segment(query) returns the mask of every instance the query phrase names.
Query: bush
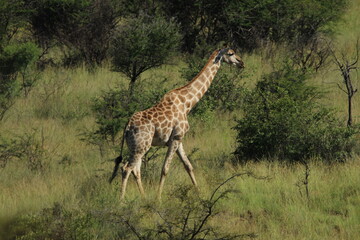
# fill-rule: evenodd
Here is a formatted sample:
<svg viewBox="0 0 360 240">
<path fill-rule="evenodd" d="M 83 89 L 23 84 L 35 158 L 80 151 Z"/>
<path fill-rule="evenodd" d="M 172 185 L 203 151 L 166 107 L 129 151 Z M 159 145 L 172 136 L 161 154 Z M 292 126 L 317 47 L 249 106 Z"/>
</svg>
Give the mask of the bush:
<svg viewBox="0 0 360 240">
<path fill-rule="evenodd" d="M 94 225 L 92 217 L 88 214 L 83 214 L 79 211 L 75 211 L 71 212 L 65 209 L 59 203 L 55 203 L 53 207 L 44 209 L 40 212 L 36 214 L 26 215 L 15 218 L 13 222 L 9 221 L 8 226 L 4 229 L 5 231 L 0 235 L 1 239 L 21 239 L 28 240 L 51 239 L 55 240 L 72 239 L 95 239 L 95 234 L 91 229 Z"/>
<path fill-rule="evenodd" d="M 282 160 L 292 162 L 305 160 L 311 158 L 319 158 L 325 161 L 331 162 L 336 161 L 344 161 L 352 152 L 355 142 L 354 136 L 359 132 L 357 127 L 352 128 L 344 127 L 342 122 L 335 118 L 335 114 L 330 110 L 316 101 L 321 97 L 321 93 L 317 89 L 306 84 L 306 75 L 301 71 L 286 67 L 283 69 L 272 73 L 264 77 L 257 85 L 254 91 L 248 94 L 244 106 L 244 118 L 238 120 L 235 129 L 238 133 L 236 140 L 237 144 L 235 155 L 239 162 L 245 162 L 249 160 L 258 160 L 269 157 L 273 158 L 277 157 Z"/>
<path fill-rule="evenodd" d="M 0 69 L 0 120 L 2 119 L 5 113 L 13 104 L 15 98 L 19 92 L 19 88 L 16 81 L 17 74 L 21 71 L 23 71 L 27 68 L 32 64 L 33 64 L 40 54 L 39 50 L 34 44 L 29 42 L 30 43 L 17 44 L 13 44 L 5 46 L 0 46 L 0 60 L 1 64 Z"/>
<path fill-rule="evenodd" d="M 100 142 L 109 141 L 115 144 L 115 138 L 119 131 L 121 131 L 125 126 L 130 117 L 137 111 L 143 110 L 150 107 L 160 100 L 162 96 L 166 93 L 166 89 L 160 86 L 156 87 L 155 88 L 152 83 L 152 87 L 139 86 L 135 88 L 133 96 L 130 96 L 129 91 L 123 88 L 116 89 L 105 92 L 98 98 L 94 99 L 93 110 L 94 111 L 97 125 L 97 129 L 88 135 L 88 140 L 92 142 L 100 140 Z"/>
<path fill-rule="evenodd" d="M 32 171 L 39 171 L 44 169 L 44 160 L 46 157 L 47 152 L 44 148 L 44 143 L 42 138 L 41 140 L 36 136 L 36 132 L 31 133 L 25 133 L 24 135 L 11 139 L 0 138 L 0 168 L 5 168 L 8 162 L 17 159 L 23 162 L 26 167 Z"/>
</svg>

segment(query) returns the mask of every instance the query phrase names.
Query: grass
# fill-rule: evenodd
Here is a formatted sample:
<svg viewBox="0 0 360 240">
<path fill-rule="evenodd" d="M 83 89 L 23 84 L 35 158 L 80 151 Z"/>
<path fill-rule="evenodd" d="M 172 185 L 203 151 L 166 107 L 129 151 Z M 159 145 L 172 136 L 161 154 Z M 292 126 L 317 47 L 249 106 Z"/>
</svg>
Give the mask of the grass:
<svg viewBox="0 0 360 240">
<path fill-rule="evenodd" d="M 303 176 L 303 170 L 300 165 L 292 169 L 276 164 L 270 167 L 257 165 L 250 167 L 263 172 L 261 173 L 272 177 L 270 181 L 265 183 L 250 179 L 243 180 L 239 183 L 240 195 L 236 210 L 246 218 L 254 218 L 259 224 L 256 232 L 260 232 L 264 231 L 263 227 L 269 227 L 263 239 L 269 238 L 274 239 L 280 238 L 285 239 L 349 239 L 356 238 L 359 233 L 356 229 L 359 223 L 356 219 L 359 213 L 353 207 L 357 205 L 359 201 L 358 195 L 360 190 L 355 186 L 360 180 L 356 173 L 360 163 L 355 161 L 345 165 L 326 167 L 313 164 L 310 166 L 311 172 L 309 186 L 309 201 L 305 195 L 305 188 L 302 184 Z M 347 178 L 346 184 L 342 179 Z M 267 219 L 272 219 L 271 223 Z"/>
<path fill-rule="evenodd" d="M 261 180 L 246 176 L 235 178 L 222 188 L 220 192 L 227 189 L 235 191 L 222 200 L 216 208 L 217 215 L 212 218 L 209 225 L 219 227 L 228 234 L 238 234 L 253 233 L 260 239 L 355 239 L 360 234 L 359 227 L 360 180 L 358 176 L 359 160 L 340 165 L 325 167 L 315 163 L 310 166 L 311 171 L 309 187 L 311 192 L 309 202 L 304 194 L 304 187 L 301 183 L 303 176 L 303 166 L 286 167 L 278 163 L 270 164 L 266 163 L 252 164 L 237 168 L 226 167 L 221 169 L 221 174 L 217 174 L 220 170 L 214 169 L 203 172 L 201 167 L 197 167 L 197 176 L 200 181 L 200 198 L 207 200 L 216 187 L 226 179 L 236 173 L 251 171 L 258 176 L 267 176 L 268 180 Z M 128 211 L 133 210 L 130 220 L 142 217 L 140 223 L 133 223 L 140 231 L 148 226 L 156 229 L 153 213 L 143 210 L 149 205 L 157 206 L 162 211 L 183 205 L 176 202 L 176 192 L 191 184 L 183 169 L 174 163 L 171 173 L 167 180 L 163 204 L 159 207 L 155 202 L 154 189 L 157 185 L 146 181 L 146 190 L 149 196 L 144 200 L 140 198 L 135 185 L 132 180 L 127 196 L 126 204 L 121 205 L 118 200 L 119 190 L 119 184 L 118 180 L 113 186 L 106 184 L 106 173 L 99 174 L 93 166 L 93 171 L 89 171 L 90 166 L 72 166 L 71 169 L 57 170 L 58 175 L 50 174 L 26 176 L 26 173 L 19 173 L 22 177 L 9 184 L 6 188 L 2 186 L 2 216 L 3 221 L 29 214 L 35 219 L 40 218 L 36 214 L 46 208 L 51 208 L 57 203 L 72 214 L 71 222 L 89 214 L 98 221 L 96 214 L 101 214 L 101 220 L 112 221 L 112 216 L 106 215 L 116 213 L 122 215 Z M 88 231 L 93 228 L 101 235 L 101 227 L 105 227 L 110 223 L 104 222 L 83 226 Z M 139 211 L 145 211 L 147 216 L 138 216 Z M 196 202 L 198 198 L 194 197 L 193 201 Z M 122 224 L 117 223 L 117 227 Z"/>
<path fill-rule="evenodd" d="M 186 173 L 178 159 L 174 159 L 166 181 L 162 204 L 156 203 L 156 191 L 165 150 L 160 150 L 158 157 L 143 167 L 143 179 L 147 196 L 144 200 L 140 198 L 135 182 L 131 179 L 128 188 L 125 204 L 119 202 L 120 178 L 118 177 L 112 186 L 107 183 L 117 151 L 111 148 L 101 155 L 97 147 L 81 141 L 81 134 L 96 126 L 91 110 L 92 100 L 106 90 L 120 86 L 127 86 L 127 80 L 106 68 L 97 69 L 93 74 L 82 68 L 71 70 L 49 69 L 43 73 L 28 97 L 20 97 L 6 115 L 0 126 L 1 138 L 16 139 L 27 134 L 33 134 L 33 140 L 39 143 L 43 152 L 42 159 L 44 166 L 39 170 L 28 170 L 25 160 L 9 161 L 5 168 L 0 168 L 0 239 L 51 239 L 138 239 L 136 232 L 149 237 L 154 236 L 155 230 L 172 228 L 176 237 L 184 233 L 199 222 L 206 213 L 203 203 L 207 201 L 218 186 L 234 174 L 250 172 L 257 176 L 267 176 L 266 181 L 249 176 L 236 177 L 218 190 L 217 194 L 225 194 L 214 207 L 214 213 L 206 223 L 204 229 L 210 229 L 219 236 L 242 235 L 247 238 L 266 239 L 357 239 L 360 234 L 360 161 L 358 157 L 349 160 L 346 164 L 326 165 L 314 162 L 310 164 L 309 199 L 305 195 L 304 166 L 285 166 L 280 163 L 253 163 L 242 166 L 231 165 L 231 154 L 235 147 L 234 117 L 239 117 L 242 113 L 228 114 L 217 113 L 206 122 L 194 118 L 190 118 L 191 130 L 184 141 L 185 148 L 194 164 L 196 176 L 200 186 L 200 193 L 196 194 Z M 336 83 L 341 83 L 341 75 L 332 64 L 312 77 L 312 82 L 323 87 L 326 92 L 325 102 L 339 111 L 339 115 L 346 121 L 346 96 L 337 87 Z M 349 55 L 353 54 L 356 40 L 360 35 L 358 27 L 360 19 L 358 15 L 360 0 L 353 0 L 348 14 L 338 28 L 335 39 L 340 49 Z M 246 67 L 241 84 L 251 87 L 265 73 L 271 71 L 273 64 L 261 54 L 243 55 Z M 186 65 L 180 63 L 145 72 L 140 81 L 149 83 L 162 81 L 167 78 L 166 84 L 168 88 L 175 88 L 185 83 L 179 70 Z M 192 214 L 186 229 L 182 232 L 172 225 L 184 218 L 185 209 Z M 359 107 L 358 95 L 354 96 L 354 121 L 358 123 Z M 354 72 L 353 79 L 358 85 L 358 75 Z"/>
<path fill-rule="evenodd" d="M 30 240 L 32 230 L 54 240 L 60 234 L 63 238 L 73 239 L 65 234 L 71 228 L 79 239 L 111 239 L 120 234 L 125 239 L 137 238 L 119 216 L 126 216 L 127 211 L 134 210 L 129 221 L 144 235 L 149 227 L 155 229 L 154 213 L 145 209 L 150 205 L 157 206 L 160 211 L 170 210 L 176 213 L 174 208 L 184 206 L 180 203 L 174 202 L 177 190 L 182 191 L 191 185 L 188 177 L 178 159 L 174 159 L 170 173 L 166 181 L 163 204 L 159 206 L 156 202 L 155 192 L 164 153 L 143 169 L 145 187 L 148 197 L 144 200 L 140 198 L 134 180 L 129 183 L 126 205 L 119 203 L 120 178 L 111 186 L 106 181 L 114 164 L 110 160 L 117 154 L 110 150 L 102 157 L 97 149 L 80 141 L 79 134 L 84 126 L 91 127 L 94 121 L 90 114 L 67 121 L 63 119 L 62 114 L 53 114 L 42 117 L 36 116 L 37 98 L 31 94 L 26 105 L 17 105 L 11 110 L 1 129 L 10 137 L 23 132 L 36 131 L 35 138 L 44 141 L 44 148 L 47 153 L 47 166 L 43 171 L 33 172 L 25 167 L 23 162 L 11 162 L 0 172 L 0 208 L 2 227 L 16 222 L 26 225 L 22 229 Z M 304 170 L 302 166 L 285 167 L 279 163 L 261 163 L 235 167 L 229 164 L 229 156 L 234 147 L 234 133 L 231 129 L 233 116 L 224 115 L 222 119 L 203 124 L 194 120 L 191 131 L 184 143 L 188 152 L 195 148 L 200 150 L 191 155 L 200 187 L 200 197 L 194 197 L 194 203 L 198 203 L 199 199 L 208 199 L 218 185 L 233 174 L 250 171 L 259 176 L 267 176 L 269 180 L 260 180 L 245 176 L 234 179 L 222 188 L 235 191 L 222 199 L 216 207 L 217 214 L 207 224 L 228 234 L 243 234 L 260 239 L 355 239 L 359 234 L 360 192 L 359 159 L 355 158 L 346 164 L 331 166 L 314 163 L 310 165 L 310 201 L 306 198 L 303 184 Z M 83 77 L 69 82 L 65 89 L 75 89 L 69 93 L 65 90 L 62 97 L 74 99 L 83 102 L 83 111 L 89 111 L 87 103 L 97 94 L 100 80 Z M 2 239 L 10 239 L 11 234 L 4 228 Z M 67 102 L 68 106 L 61 106 L 60 113 L 66 112 L 72 105 Z M 61 207 L 61 218 L 54 214 L 57 205 Z M 61 99 L 50 103 L 53 106 L 64 104 Z M 38 221 L 39 230 L 30 224 Z M 60 229 L 55 223 L 60 222 L 65 229 Z M 74 222 L 81 222 L 81 226 L 73 226 Z M 21 111 L 25 113 L 23 118 L 18 117 Z M 33 94 L 42 89 L 40 84 Z M 105 233 L 105 228 L 114 235 Z M 82 92 L 93 93 L 88 96 Z M 140 209 L 141 215 L 135 210 Z M 73 95 L 78 91 L 78 97 Z M 190 189 L 190 196 L 194 192 Z"/>
</svg>

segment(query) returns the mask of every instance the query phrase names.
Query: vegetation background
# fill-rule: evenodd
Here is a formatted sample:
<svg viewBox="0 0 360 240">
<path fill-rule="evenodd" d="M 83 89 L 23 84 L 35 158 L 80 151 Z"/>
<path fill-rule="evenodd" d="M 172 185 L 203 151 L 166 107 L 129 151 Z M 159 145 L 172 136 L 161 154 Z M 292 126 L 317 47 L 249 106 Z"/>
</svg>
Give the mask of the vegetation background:
<svg viewBox="0 0 360 240">
<path fill-rule="evenodd" d="M 267 239 L 357 239 L 360 234 L 360 170 L 358 133 L 359 103 L 357 93 L 352 98 L 352 125 L 347 127 L 349 96 L 338 61 L 349 67 L 352 87 L 356 89 L 359 81 L 356 58 L 359 52 L 360 0 L 316 1 L 226 1 L 152 1 L 42 0 L 22 1 L 2 0 L 0 7 L 0 239 L 231 239 L 244 238 Z M 120 177 L 110 186 L 107 181 L 113 168 L 113 159 L 118 155 L 122 129 L 128 117 L 134 112 L 152 106 L 168 90 L 185 84 L 199 71 L 212 50 L 223 47 L 224 43 L 230 44 L 244 60 L 246 68 L 240 72 L 224 64 L 207 94 L 192 112 L 189 118 L 191 129 L 183 143 L 193 164 L 200 188 L 199 194 L 195 192 L 182 165 L 174 159 L 165 187 L 162 203 L 156 202 L 156 190 L 166 149 L 152 149 L 145 157 L 142 171 L 147 198 L 140 198 L 135 182 L 130 181 L 125 202 L 119 202 Z M 285 128 L 287 134 L 279 134 Z"/>
</svg>

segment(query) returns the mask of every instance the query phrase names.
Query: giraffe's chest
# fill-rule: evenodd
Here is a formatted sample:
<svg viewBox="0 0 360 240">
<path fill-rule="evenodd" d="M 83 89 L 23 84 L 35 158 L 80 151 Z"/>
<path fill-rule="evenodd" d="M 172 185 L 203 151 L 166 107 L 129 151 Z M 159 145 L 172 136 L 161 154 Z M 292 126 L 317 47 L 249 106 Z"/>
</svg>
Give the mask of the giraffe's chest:
<svg viewBox="0 0 360 240">
<path fill-rule="evenodd" d="M 167 145 L 167 144 L 171 139 L 175 139 L 180 140 L 184 137 L 186 133 L 189 129 L 189 125 L 186 119 L 181 121 L 176 120 L 176 121 L 169 122 L 168 124 L 159 124 L 161 123 L 155 124 L 155 130 L 152 145 L 157 146 L 162 146 Z"/>
<path fill-rule="evenodd" d="M 161 127 L 161 124 L 155 124 L 155 130 L 152 142 L 153 147 L 154 146 L 165 146 L 169 141 L 172 134 L 174 128 L 171 126 Z"/>
</svg>

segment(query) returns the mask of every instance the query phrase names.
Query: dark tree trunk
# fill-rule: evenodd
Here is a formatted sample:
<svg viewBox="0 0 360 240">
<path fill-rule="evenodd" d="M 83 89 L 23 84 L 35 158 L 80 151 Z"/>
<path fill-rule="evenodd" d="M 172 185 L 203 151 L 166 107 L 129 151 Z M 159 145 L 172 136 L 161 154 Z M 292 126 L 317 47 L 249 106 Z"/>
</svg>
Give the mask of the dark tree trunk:
<svg viewBox="0 0 360 240">
<path fill-rule="evenodd" d="M 129 85 L 129 93 L 130 99 L 132 98 L 134 94 L 134 90 L 135 86 L 136 78 L 131 78 Z"/>
<path fill-rule="evenodd" d="M 352 96 L 348 96 L 348 120 L 347 125 L 350 126 L 352 125 Z"/>
<path fill-rule="evenodd" d="M 354 90 L 350 76 L 350 70 L 352 69 L 349 65 L 348 63 L 345 64 L 340 67 L 340 71 L 341 70 L 343 76 L 345 85 L 346 85 L 346 89 L 345 93 L 347 94 L 348 98 L 348 117 L 347 126 L 352 126 L 352 98 L 357 91 L 357 89 Z"/>
<path fill-rule="evenodd" d="M 130 81 L 129 86 L 129 93 L 130 99 L 132 99 L 134 92 L 135 87 L 135 83 L 139 75 L 137 72 L 137 64 L 136 61 L 133 65 Z"/>
</svg>

